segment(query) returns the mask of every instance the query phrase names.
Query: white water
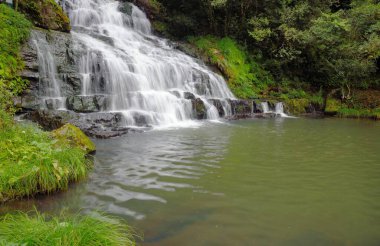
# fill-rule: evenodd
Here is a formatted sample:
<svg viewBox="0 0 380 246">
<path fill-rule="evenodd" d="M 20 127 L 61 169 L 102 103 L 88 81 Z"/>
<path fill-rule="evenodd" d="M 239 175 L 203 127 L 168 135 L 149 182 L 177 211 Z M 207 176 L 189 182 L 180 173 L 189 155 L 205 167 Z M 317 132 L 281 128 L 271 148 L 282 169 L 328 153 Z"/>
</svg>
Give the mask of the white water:
<svg viewBox="0 0 380 246">
<path fill-rule="evenodd" d="M 218 109 L 207 99 L 220 99 L 225 115 L 231 115 L 231 109 L 227 99 L 234 99 L 234 96 L 228 88 L 224 79 L 193 58 L 172 48 L 167 40 L 152 35 L 150 22 L 142 11 L 132 4 L 132 15 L 127 15 L 119 11 L 120 3 L 113 0 L 61 0 L 61 4 L 69 15 L 73 29 L 73 36 L 78 45 L 84 46 L 85 51 L 81 57 L 79 70 L 82 76 L 82 95 L 108 94 L 110 102 L 107 111 L 113 111 L 122 112 L 125 118 L 125 124 L 132 126 L 137 125 L 137 119 L 143 117 L 147 123 L 154 126 L 173 125 L 181 125 L 185 122 L 189 122 L 195 117 L 191 100 L 185 99 L 185 92 L 190 92 L 203 101 L 207 110 L 207 119 L 214 120 L 219 118 Z"/>
<path fill-rule="evenodd" d="M 275 106 L 274 110 L 271 109 L 268 103 L 269 102 L 261 102 L 261 106 L 263 110 L 263 113 L 266 114 L 273 113 L 277 115 L 275 116 L 278 116 L 286 118 L 294 118 L 288 115 L 284 112 L 284 104 L 281 102 L 277 102 L 275 105 Z"/>
<path fill-rule="evenodd" d="M 262 110 L 263 108 L 263 113 L 270 113 L 273 111 L 270 110 L 268 102 L 261 102 Z"/>
<path fill-rule="evenodd" d="M 57 76 L 56 65 L 49 45 L 45 39 L 32 32 L 32 40 L 36 47 L 37 51 L 39 67 L 39 76 L 40 74 L 39 84 L 41 95 L 42 103 L 43 107 L 49 107 L 50 104 L 50 109 L 65 109 L 65 98 L 61 96 L 61 90 L 60 86 L 62 83 Z"/>
</svg>

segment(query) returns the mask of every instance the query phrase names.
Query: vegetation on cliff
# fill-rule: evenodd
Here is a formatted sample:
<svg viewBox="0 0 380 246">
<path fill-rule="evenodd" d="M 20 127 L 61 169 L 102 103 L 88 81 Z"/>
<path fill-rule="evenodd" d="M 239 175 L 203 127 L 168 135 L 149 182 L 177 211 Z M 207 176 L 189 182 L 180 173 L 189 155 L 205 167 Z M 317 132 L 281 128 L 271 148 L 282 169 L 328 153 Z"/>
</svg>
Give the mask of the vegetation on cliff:
<svg viewBox="0 0 380 246">
<path fill-rule="evenodd" d="M 222 49 L 215 50 L 216 44 L 223 42 L 227 39 L 236 41 L 246 54 L 247 66 L 252 66 L 249 73 L 254 73 L 258 80 L 252 83 L 252 78 L 242 78 L 244 82 L 236 83 L 236 77 L 225 74 L 230 81 L 230 86 L 238 96 L 249 97 L 256 93 L 261 97 L 273 97 L 287 99 L 304 99 L 311 100 L 317 96 L 322 109 L 326 108 L 327 98 L 336 98 L 349 107 L 353 107 L 352 103 L 356 92 L 369 89 L 380 90 L 380 2 L 372 0 L 306 1 L 270 0 L 266 2 L 249 0 L 234 1 L 230 0 L 197 0 L 191 1 L 179 0 L 158 0 L 160 4 L 160 21 L 166 23 L 159 25 L 160 29 L 175 37 L 182 38 L 194 36 L 196 46 L 208 47 L 206 52 L 214 64 L 222 64 L 223 72 L 226 59 Z M 256 74 L 255 63 L 272 75 L 262 78 Z M 213 35 L 213 41 L 204 42 L 207 35 Z M 272 78 L 273 83 L 268 83 L 268 78 Z"/>
<path fill-rule="evenodd" d="M 95 217 L 82 215 L 72 216 L 65 216 L 63 215 L 56 217 L 47 216 L 36 212 L 28 214 L 26 213 L 8 214 L 0 218 L 0 245 L 40 245 L 63 246 L 75 245 L 80 246 L 97 245 L 120 246 L 120 245 L 131 246 L 135 245 L 134 238 L 129 227 L 115 219 L 104 216 L 105 215 Z"/>
<path fill-rule="evenodd" d="M 8 112 L 13 110 L 13 104 L 12 97 L 17 94 L 22 92 L 25 89 L 27 82 L 21 79 L 17 74 L 23 69 L 23 63 L 20 57 L 19 53 L 21 45 L 29 36 L 31 24 L 25 17 L 4 4 L 0 4 L 0 96 L 0 109 L 8 111 Z"/>
<path fill-rule="evenodd" d="M 69 19 L 60 6 L 53 0 L 19 0 L 19 5 L 18 7 L 20 12 L 24 13 L 28 19 L 32 21 L 35 26 L 40 27 L 46 29 L 56 30 L 58 31 L 69 32 L 71 28 Z"/>
</svg>

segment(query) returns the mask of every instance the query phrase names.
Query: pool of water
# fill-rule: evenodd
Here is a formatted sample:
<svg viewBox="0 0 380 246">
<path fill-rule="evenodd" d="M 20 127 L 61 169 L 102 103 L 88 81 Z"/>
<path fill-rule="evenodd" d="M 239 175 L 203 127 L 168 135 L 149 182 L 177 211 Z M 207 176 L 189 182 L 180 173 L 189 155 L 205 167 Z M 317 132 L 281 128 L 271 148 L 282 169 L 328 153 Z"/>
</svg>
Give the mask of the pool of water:
<svg viewBox="0 0 380 246">
<path fill-rule="evenodd" d="M 72 186 L 70 190 L 56 195 L 8 204 L 3 210 L 9 208 L 29 209 L 34 206 L 43 211 L 56 212 L 66 209 L 73 211 L 85 211 L 101 210 L 124 219 L 145 236 L 141 245 L 380 245 L 380 122 L 356 120 L 328 119 L 301 119 L 264 119 L 237 121 L 225 123 L 206 123 L 196 128 L 161 130 L 132 134 L 115 139 L 95 141 L 98 149 L 95 160 L 95 168 L 88 180 Z"/>
</svg>

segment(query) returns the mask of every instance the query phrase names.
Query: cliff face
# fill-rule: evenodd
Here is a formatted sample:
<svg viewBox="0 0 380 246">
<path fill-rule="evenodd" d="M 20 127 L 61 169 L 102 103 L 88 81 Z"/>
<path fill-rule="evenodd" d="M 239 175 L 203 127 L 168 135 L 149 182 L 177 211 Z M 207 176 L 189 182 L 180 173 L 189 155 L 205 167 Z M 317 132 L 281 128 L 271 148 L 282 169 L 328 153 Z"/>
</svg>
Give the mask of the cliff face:
<svg viewBox="0 0 380 246">
<path fill-rule="evenodd" d="M 53 0 L 19 0 L 19 11 L 25 14 L 27 18 L 31 20 L 34 25 L 45 29 L 54 30 L 65 32 L 69 32 L 71 28 L 70 27 L 70 21 L 66 14 L 65 14 L 60 6 Z"/>
</svg>

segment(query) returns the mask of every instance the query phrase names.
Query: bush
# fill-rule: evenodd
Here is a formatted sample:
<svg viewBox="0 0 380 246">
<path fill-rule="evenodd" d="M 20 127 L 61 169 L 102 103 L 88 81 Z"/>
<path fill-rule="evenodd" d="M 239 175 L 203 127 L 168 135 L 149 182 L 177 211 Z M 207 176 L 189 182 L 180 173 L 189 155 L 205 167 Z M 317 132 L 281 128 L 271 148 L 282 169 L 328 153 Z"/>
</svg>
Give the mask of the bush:
<svg viewBox="0 0 380 246">
<path fill-rule="evenodd" d="M 78 246 L 101 245 L 115 246 L 126 245 L 135 245 L 133 236 L 129 227 L 114 219 L 103 216 L 99 218 L 87 216 L 74 216 L 66 217 L 62 215 L 58 217 L 53 217 L 42 215 L 37 212 L 32 215 L 26 213 L 8 214 L 0 219 L 0 245 L 30 245 L 69 246 L 74 245 Z"/>
<path fill-rule="evenodd" d="M 22 197 L 27 196 L 31 196 L 38 193 L 49 193 L 54 191 L 67 189 L 69 182 L 80 180 L 86 176 L 91 164 L 85 157 L 86 153 L 79 148 L 60 143 L 57 147 L 58 140 L 54 139 L 47 133 L 32 125 L 19 124 L 15 124 L 10 116 L 4 112 L 0 111 L 0 202 Z"/>
</svg>

